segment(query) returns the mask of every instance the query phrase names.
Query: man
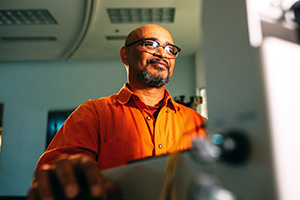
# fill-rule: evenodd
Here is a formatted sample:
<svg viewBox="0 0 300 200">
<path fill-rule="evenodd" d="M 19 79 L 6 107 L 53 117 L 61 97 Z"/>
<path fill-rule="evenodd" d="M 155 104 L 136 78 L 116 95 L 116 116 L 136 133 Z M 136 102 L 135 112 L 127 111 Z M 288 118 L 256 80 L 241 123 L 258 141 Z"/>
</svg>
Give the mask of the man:
<svg viewBox="0 0 300 200">
<path fill-rule="evenodd" d="M 166 85 L 173 73 L 176 57 L 180 51 L 180 47 L 174 46 L 172 38 L 168 31 L 160 26 L 151 24 L 140 27 L 129 34 L 125 42 L 125 46 L 121 48 L 120 53 L 121 59 L 127 69 L 128 81 L 118 94 L 107 97 L 85 102 L 68 118 L 53 140 L 44 154 L 40 158 L 33 182 L 33 186 L 29 192 L 29 199 L 53 199 L 55 190 L 51 190 L 53 177 L 59 182 L 66 198 L 73 198 L 80 194 L 81 180 L 87 182 L 88 193 L 93 197 L 101 197 L 105 199 L 113 198 L 116 191 L 115 185 L 100 174 L 98 170 L 124 165 L 129 161 L 168 153 L 173 151 L 191 148 L 190 141 L 193 136 L 204 136 L 204 118 L 191 109 L 178 104 L 172 100 L 166 89 Z M 77 177 L 79 172 L 81 178 Z"/>
</svg>

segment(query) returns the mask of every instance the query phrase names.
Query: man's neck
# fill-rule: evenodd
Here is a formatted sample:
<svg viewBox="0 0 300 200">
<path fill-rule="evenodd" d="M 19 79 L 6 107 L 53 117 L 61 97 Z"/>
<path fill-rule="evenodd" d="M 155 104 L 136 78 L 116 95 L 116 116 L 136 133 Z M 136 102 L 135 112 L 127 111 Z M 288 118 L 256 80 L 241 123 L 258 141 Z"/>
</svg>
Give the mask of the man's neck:
<svg viewBox="0 0 300 200">
<path fill-rule="evenodd" d="M 131 85 L 129 85 L 129 86 L 131 90 L 132 91 L 137 94 L 146 105 L 153 106 L 161 106 L 163 102 L 164 94 L 165 96 L 165 86 L 159 87 L 161 88 L 151 87 L 135 87 Z"/>
</svg>

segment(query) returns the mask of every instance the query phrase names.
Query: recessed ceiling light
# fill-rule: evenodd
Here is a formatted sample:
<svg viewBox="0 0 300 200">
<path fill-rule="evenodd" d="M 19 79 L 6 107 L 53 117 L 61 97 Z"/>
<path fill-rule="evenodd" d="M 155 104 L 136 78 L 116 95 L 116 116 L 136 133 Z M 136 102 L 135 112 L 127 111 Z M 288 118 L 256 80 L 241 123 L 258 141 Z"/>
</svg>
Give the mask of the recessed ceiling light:
<svg viewBox="0 0 300 200">
<path fill-rule="evenodd" d="M 32 9 L 30 10 L 0 10 L 0 26 L 11 25 L 44 25 L 57 24 L 57 22 L 48 10 L 42 9 Z"/>
<path fill-rule="evenodd" d="M 111 23 L 115 23 L 119 24 L 124 23 L 172 23 L 174 22 L 175 14 L 175 8 L 109 8 L 107 10 Z"/>
</svg>

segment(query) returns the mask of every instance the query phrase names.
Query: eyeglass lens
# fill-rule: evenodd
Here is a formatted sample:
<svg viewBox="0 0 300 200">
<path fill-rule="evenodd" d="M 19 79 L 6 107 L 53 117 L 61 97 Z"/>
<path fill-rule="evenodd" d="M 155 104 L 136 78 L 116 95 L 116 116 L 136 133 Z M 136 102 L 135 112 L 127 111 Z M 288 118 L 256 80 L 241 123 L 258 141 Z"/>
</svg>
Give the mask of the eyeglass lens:
<svg viewBox="0 0 300 200">
<path fill-rule="evenodd" d="M 173 46 L 168 44 L 164 45 L 160 45 L 157 41 L 151 40 L 144 40 L 143 47 L 144 45 L 145 50 L 151 53 L 156 53 L 159 49 L 160 46 L 163 46 L 165 51 L 169 58 L 170 57 L 176 57 L 178 53 L 177 48 Z"/>
</svg>

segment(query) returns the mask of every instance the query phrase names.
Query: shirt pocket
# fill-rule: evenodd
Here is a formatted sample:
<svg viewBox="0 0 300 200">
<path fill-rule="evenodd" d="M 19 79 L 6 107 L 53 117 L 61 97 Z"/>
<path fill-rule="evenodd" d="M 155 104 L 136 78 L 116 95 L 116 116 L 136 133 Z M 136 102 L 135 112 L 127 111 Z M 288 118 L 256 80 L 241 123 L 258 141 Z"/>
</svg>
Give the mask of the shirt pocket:
<svg viewBox="0 0 300 200">
<path fill-rule="evenodd" d="M 105 169 L 114 167 L 122 165 L 124 165 L 129 161 L 140 159 L 142 155 L 141 154 L 140 143 L 138 142 L 106 142 L 100 144 L 100 149 L 98 162 L 101 169 Z"/>
</svg>

